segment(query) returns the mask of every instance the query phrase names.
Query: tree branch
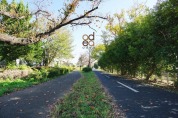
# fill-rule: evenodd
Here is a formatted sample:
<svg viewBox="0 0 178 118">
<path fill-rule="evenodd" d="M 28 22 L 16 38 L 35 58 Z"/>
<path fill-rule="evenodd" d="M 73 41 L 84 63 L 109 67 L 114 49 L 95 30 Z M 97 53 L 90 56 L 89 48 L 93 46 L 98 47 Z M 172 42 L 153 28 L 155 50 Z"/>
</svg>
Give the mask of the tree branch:
<svg viewBox="0 0 178 118">
<path fill-rule="evenodd" d="M 25 45 L 37 42 L 43 39 L 41 38 L 45 36 L 50 36 L 52 33 L 61 28 L 67 25 L 73 24 L 78 25 L 88 25 L 92 22 L 91 21 L 87 22 L 80 22 L 76 23 L 75 21 L 78 21 L 82 19 L 89 19 L 93 18 L 108 19 L 100 16 L 98 16 L 88 15 L 91 13 L 97 9 L 98 9 L 98 6 L 86 12 L 82 15 L 77 17 L 70 20 L 67 19 L 69 18 L 74 11 L 70 11 L 73 10 L 74 10 L 78 3 L 77 4 L 77 0 L 75 2 L 75 0 L 71 3 L 73 4 L 69 4 L 64 11 L 66 13 L 62 13 L 64 14 L 64 16 L 60 21 L 60 23 L 51 28 L 47 31 L 42 33 L 37 34 L 33 37 L 27 38 L 17 38 L 13 36 L 7 35 L 9 34 L 0 33 L 0 41 L 6 42 L 12 44 Z M 11 18 L 17 18 L 15 19 L 24 18 L 27 16 L 18 17 L 18 15 L 13 15 L 9 14 L 11 13 L 5 12 L 0 11 L 0 14 L 5 15 Z M 35 15 L 37 14 L 42 13 L 47 16 L 49 16 L 51 15 L 47 12 L 39 9 L 38 11 L 32 14 L 28 14 L 31 15 Z"/>
<path fill-rule="evenodd" d="M 89 21 L 89 22 L 77 23 L 71 23 L 72 26 L 83 25 L 88 25 L 93 22 Z"/>
<path fill-rule="evenodd" d="M 11 18 L 14 19 L 22 19 L 26 17 L 24 16 L 18 16 L 18 14 L 12 14 L 9 12 L 1 11 L 0 9 L 0 14 Z"/>
<path fill-rule="evenodd" d="M 33 38 L 16 38 L 16 37 L 1 33 L 0 34 L 0 41 L 1 41 L 12 44 L 16 44 L 25 45 L 34 43 L 39 41 L 40 40 L 36 40 Z"/>
<path fill-rule="evenodd" d="M 61 23 L 60 23 L 55 27 L 50 30 L 43 33 L 38 34 L 37 33 L 36 38 L 42 37 L 46 35 L 52 35 L 50 34 L 56 31 L 56 30 L 60 28 L 69 24 L 71 24 L 75 21 L 85 18 L 97 18 L 108 19 L 100 16 L 88 16 L 88 14 L 89 14 L 99 8 L 97 7 L 96 7 L 92 9 L 87 12 L 79 17 L 73 19 L 66 22 L 65 23 L 62 19 Z"/>
</svg>

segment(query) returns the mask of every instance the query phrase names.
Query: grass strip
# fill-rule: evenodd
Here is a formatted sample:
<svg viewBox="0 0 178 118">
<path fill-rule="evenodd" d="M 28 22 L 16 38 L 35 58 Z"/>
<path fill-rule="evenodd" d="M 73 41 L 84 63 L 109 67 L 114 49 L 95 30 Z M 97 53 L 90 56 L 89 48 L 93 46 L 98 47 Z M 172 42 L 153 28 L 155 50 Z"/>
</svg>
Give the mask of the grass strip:
<svg viewBox="0 0 178 118">
<path fill-rule="evenodd" d="M 109 99 L 101 86 L 101 84 L 97 78 L 96 78 L 94 73 L 92 72 L 86 72 L 88 73 L 82 72 L 83 77 L 74 84 L 72 92 L 67 95 L 57 103 L 51 111 L 51 117 L 54 118 L 97 118 L 108 118 L 112 117 L 112 107 L 109 102 Z"/>
<path fill-rule="evenodd" d="M 33 78 L 25 80 L 26 79 L 24 79 L 19 78 L 19 79 L 12 80 L 14 79 L 12 79 L 0 80 L 0 96 L 2 96 L 9 93 L 20 90 L 24 89 L 33 85 L 36 85 L 50 80 L 53 78 L 45 78 L 38 80 Z"/>
</svg>

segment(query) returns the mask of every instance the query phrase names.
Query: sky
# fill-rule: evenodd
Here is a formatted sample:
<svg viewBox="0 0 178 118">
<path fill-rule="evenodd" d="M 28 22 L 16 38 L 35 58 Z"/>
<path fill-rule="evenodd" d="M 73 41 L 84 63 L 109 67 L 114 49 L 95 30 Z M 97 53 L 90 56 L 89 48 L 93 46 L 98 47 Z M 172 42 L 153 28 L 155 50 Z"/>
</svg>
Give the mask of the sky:
<svg viewBox="0 0 178 118">
<path fill-rule="evenodd" d="M 102 24 L 101 22 L 97 24 L 98 27 L 94 24 L 91 25 L 94 29 L 98 30 L 96 31 L 93 30 L 87 26 L 79 26 L 71 28 L 72 27 L 68 27 L 72 34 L 73 42 L 73 59 L 71 59 L 71 62 L 76 63 L 77 63 L 78 59 L 80 55 L 81 54 L 87 51 L 87 49 L 83 49 L 82 42 L 83 41 L 82 36 L 85 34 L 89 35 L 95 32 L 95 45 L 98 44 L 102 43 L 100 36 L 103 33 L 100 31 L 104 31 L 106 22 L 104 21 Z M 149 8 L 154 8 L 152 7 L 156 4 L 157 0 L 103 0 L 103 1 L 99 6 L 99 7 L 95 12 L 94 14 L 104 16 L 109 14 L 111 16 L 116 13 L 120 13 L 120 12 L 122 9 L 127 10 L 133 6 L 135 2 L 141 3 L 145 3 Z M 44 10 L 47 10 L 51 12 L 54 16 L 58 16 L 58 10 L 62 8 L 64 6 L 64 2 L 69 0 L 39 0 L 40 1 L 44 1 L 41 5 Z M 81 14 L 85 11 L 83 10 L 88 10 L 92 7 L 90 7 L 91 2 L 87 1 L 81 1 L 78 9 L 76 9 L 76 13 Z M 37 0 L 24 0 L 24 2 L 29 4 L 29 9 L 33 11 L 35 11 L 35 7 L 36 8 L 33 3 L 37 1 Z M 13 0 L 7 0 L 10 2 Z M 19 1 L 21 0 L 17 0 L 15 1 Z M 98 28 L 99 27 L 101 28 Z"/>
</svg>

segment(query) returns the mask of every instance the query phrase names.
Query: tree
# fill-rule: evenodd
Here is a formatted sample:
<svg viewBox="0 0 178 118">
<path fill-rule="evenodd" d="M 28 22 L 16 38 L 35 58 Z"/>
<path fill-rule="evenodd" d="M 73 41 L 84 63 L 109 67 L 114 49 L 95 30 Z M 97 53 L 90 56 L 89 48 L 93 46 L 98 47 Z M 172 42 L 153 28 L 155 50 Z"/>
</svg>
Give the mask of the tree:
<svg viewBox="0 0 178 118">
<path fill-rule="evenodd" d="M 30 51 L 23 57 L 27 63 L 28 66 L 39 65 L 37 66 L 41 65 L 43 59 L 44 53 L 43 55 L 44 50 L 43 47 L 44 43 L 40 41 L 40 42 L 33 44 L 28 45 Z"/>
<path fill-rule="evenodd" d="M 86 65 L 88 65 L 88 57 L 86 53 L 82 54 L 81 54 L 78 60 L 77 64 L 80 68 L 81 71 L 81 67 L 82 67 Z"/>
<path fill-rule="evenodd" d="M 106 29 L 115 37 L 117 37 L 123 30 L 124 26 L 126 22 L 125 15 L 125 11 L 123 10 L 122 9 L 121 13 L 115 14 L 113 15 L 115 16 L 107 18 L 110 19 L 107 21 L 109 21 L 107 25 L 106 24 Z"/>
<path fill-rule="evenodd" d="M 63 28 L 64 29 L 59 30 L 58 33 L 57 33 L 49 38 L 47 40 L 44 45 L 45 53 L 44 51 L 45 55 L 45 65 L 47 66 L 53 61 L 54 61 L 55 57 L 57 59 L 64 58 L 62 59 L 67 58 L 73 57 L 72 56 L 72 41 L 71 37 L 72 37 L 69 31 Z"/>
<path fill-rule="evenodd" d="M 52 22 L 53 22 L 51 26 L 45 31 L 41 33 L 36 34 L 33 32 L 34 34 L 32 35 L 29 34 L 29 37 L 22 37 L 24 38 L 15 37 L 14 34 L 9 34 L 6 32 L 2 31 L 0 34 L 0 41 L 5 42 L 12 44 L 25 45 L 37 42 L 41 40 L 46 36 L 50 36 L 51 35 L 57 30 L 67 25 L 73 25 L 71 26 L 81 25 L 85 25 L 89 26 L 89 24 L 93 21 L 90 19 L 96 18 L 107 19 L 105 18 L 100 16 L 94 15 L 92 15 L 93 11 L 97 10 L 101 0 L 99 0 L 93 1 L 93 5 L 91 9 L 85 12 L 81 15 L 76 15 L 75 19 L 74 17 L 75 11 L 77 7 L 79 4 L 80 0 L 71 0 L 71 2 L 70 2 L 64 6 L 63 11 L 60 15 L 60 19 L 58 20 L 54 20 L 49 18 L 50 14 L 48 12 L 41 9 L 39 9 L 34 13 L 29 13 L 21 14 L 17 12 L 17 13 L 15 12 L 7 11 L 6 7 L 8 6 L 4 5 L 3 6 L 5 6 L 5 9 L 0 9 L 0 13 L 1 17 L 8 17 L 12 19 L 25 19 L 32 15 L 36 15 L 41 14 L 47 16 L 48 19 Z M 3 25 L 3 22 L 1 22 L 1 25 Z M 2 7 L 2 5 L 0 6 Z M 24 24 L 23 26 L 25 26 Z"/>
<path fill-rule="evenodd" d="M 178 24 L 177 20 L 178 16 L 176 11 L 177 7 L 178 1 L 171 0 L 167 0 L 157 4 L 157 5 L 153 10 L 149 10 L 141 5 L 137 8 L 133 7 L 129 12 L 130 22 L 125 23 L 122 27 L 122 31 L 115 30 L 115 25 L 111 25 L 109 30 L 110 32 L 114 30 L 117 35 L 113 41 L 106 47 L 106 51 L 101 57 L 97 63 L 104 69 L 112 68 L 113 66 L 115 70 L 120 70 L 122 75 L 125 74 L 135 76 L 140 73 L 144 74 L 146 80 L 149 80 L 153 74 L 160 75 L 160 72 L 169 68 L 169 70 L 171 66 L 173 71 L 173 65 L 175 67 L 177 59 L 177 47 L 178 49 L 177 41 L 178 31 L 177 33 Z"/>
<path fill-rule="evenodd" d="M 96 60 L 98 60 L 105 51 L 105 46 L 102 44 L 98 44 L 100 45 L 96 45 L 93 49 L 91 53 L 91 57 Z"/>
<path fill-rule="evenodd" d="M 29 16 L 23 19 L 13 19 L 6 16 L 2 16 L 4 17 L 1 17 L 1 25 L 2 27 L 0 28 L 1 30 L 2 31 L 11 35 L 13 34 L 14 35 L 20 37 L 28 37 L 28 33 L 31 28 L 31 26 L 30 22 L 31 16 Z M 24 57 L 26 54 L 30 52 L 31 46 L 24 46 L 10 45 L 4 42 L 0 42 L 0 52 L 1 58 L 0 60 L 6 60 L 7 63 L 9 63 L 18 58 Z M 29 13 L 28 6 L 25 7 L 22 1 L 19 3 L 15 3 L 15 1 L 11 1 L 13 2 L 9 4 L 5 1 L 7 0 L 2 0 L 4 1 L 1 1 L 0 5 L 5 5 L 7 10 L 7 11 L 14 12 L 18 12 L 20 14 Z"/>
</svg>

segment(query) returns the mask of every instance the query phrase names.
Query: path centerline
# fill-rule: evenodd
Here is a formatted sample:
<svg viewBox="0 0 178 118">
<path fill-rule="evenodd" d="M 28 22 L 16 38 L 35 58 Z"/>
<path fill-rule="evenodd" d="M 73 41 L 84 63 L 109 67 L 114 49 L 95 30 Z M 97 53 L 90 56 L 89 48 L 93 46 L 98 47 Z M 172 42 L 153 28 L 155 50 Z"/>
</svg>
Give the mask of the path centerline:
<svg viewBox="0 0 178 118">
<path fill-rule="evenodd" d="M 131 90 L 136 93 L 140 92 L 136 90 L 122 83 L 118 81 L 117 82 L 117 83 Z"/>
</svg>

